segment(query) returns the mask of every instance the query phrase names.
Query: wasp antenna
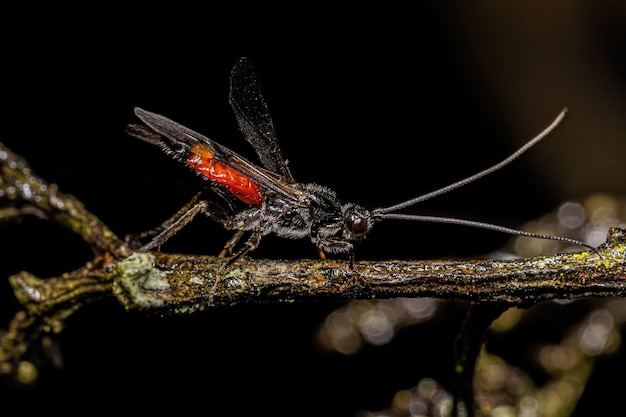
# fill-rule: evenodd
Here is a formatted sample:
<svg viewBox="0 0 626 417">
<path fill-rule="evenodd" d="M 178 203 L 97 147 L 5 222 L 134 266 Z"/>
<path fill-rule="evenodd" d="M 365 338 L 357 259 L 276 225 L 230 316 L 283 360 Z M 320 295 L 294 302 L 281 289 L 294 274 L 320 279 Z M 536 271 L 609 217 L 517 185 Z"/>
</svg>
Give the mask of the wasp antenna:
<svg viewBox="0 0 626 417">
<path fill-rule="evenodd" d="M 548 127 L 508 157 L 496 164 L 476 174 L 431 192 L 406 201 L 389 207 L 375 209 L 372 213 L 380 214 L 387 213 L 411 206 L 415 204 L 432 198 L 468 184 L 500 169 L 507 165 L 520 156 L 529 149 L 540 141 L 556 128 L 565 116 L 567 110 L 566 106 Z"/>
<path fill-rule="evenodd" d="M 488 229 L 513 235 L 529 237 L 533 238 L 553 240 L 565 242 L 590 249 L 595 252 L 595 248 L 581 241 L 575 239 L 559 236 L 539 234 L 506 227 L 494 224 L 455 218 L 445 217 L 429 216 L 406 214 L 390 213 L 388 214 L 380 214 L 378 219 L 395 219 L 416 221 L 446 223 Z"/>
</svg>

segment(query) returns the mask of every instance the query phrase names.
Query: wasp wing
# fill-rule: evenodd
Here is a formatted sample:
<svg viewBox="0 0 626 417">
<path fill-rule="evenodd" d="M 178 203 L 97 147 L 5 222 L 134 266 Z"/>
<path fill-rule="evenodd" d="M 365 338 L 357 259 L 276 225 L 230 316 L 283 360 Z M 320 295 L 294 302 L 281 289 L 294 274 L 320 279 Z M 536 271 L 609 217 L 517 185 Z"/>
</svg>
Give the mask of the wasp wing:
<svg viewBox="0 0 626 417">
<path fill-rule="evenodd" d="M 254 69 L 249 59 L 244 57 L 239 59 L 231 71 L 229 101 L 241 130 L 246 140 L 252 145 L 262 164 L 266 169 L 275 173 L 289 181 L 294 181 L 291 173 L 279 147 L 273 124 Z"/>
<path fill-rule="evenodd" d="M 301 192 L 292 187 L 293 182 L 288 183 L 275 173 L 262 168 L 255 165 L 228 148 L 219 144 L 205 136 L 175 122 L 163 116 L 135 107 L 135 115 L 149 127 L 130 125 L 126 128 L 128 133 L 142 140 L 161 147 L 168 153 L 173 155 L 176 159 L 185 163 L 189 154 L 193 152 L 194 147 L 200 145 L 213 154 L 214 159 L 221 162 L 254 180 L 263 186 L 280 194 L 296 202 L 300 202 Z"/>
</svg>

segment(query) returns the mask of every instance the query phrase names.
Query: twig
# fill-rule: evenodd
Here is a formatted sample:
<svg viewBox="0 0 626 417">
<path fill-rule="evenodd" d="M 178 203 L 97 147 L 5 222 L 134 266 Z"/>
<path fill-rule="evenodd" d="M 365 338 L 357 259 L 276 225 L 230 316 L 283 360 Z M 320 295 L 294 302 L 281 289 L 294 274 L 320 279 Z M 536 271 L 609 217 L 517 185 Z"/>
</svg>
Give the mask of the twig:
<svg viewBox="0 0 626 417">
<path fill-rule="evenodd" d="M 96 255 L 107 255 L 117 257 L 125 256 L 130 253 L 126 245 L 105 225 L 95 216 L 84 208 L 83 204 L 72 195 L 61 193 L 55 184 L 50 184 L 33 173 L 27 162 L 21 157 L 0 143 L 0 199 L 8 201 L 9 206 L 0 210 L 0 221 L 30 214 L 49 219 L 56 222 L 78 234 L 92 249 Z"/>
<path fill-rule="evenodd" d="M 288 261 L 246 258 L 231 265 L 225 260 L 217 257 L 159 253 L 136 253 L 114 265 L 112 275 L 114 293 L 126 308 L 173 313 L 195 312 L 210 307 L 231 305 L 246 302 L 286 302 L 327 299 L 343 300 L 406 297 L 426 297 L 520 306 L 525 306 L 548 300 L 590 297 L 622 296 L 626 290 L 626 230 L 610 229 L 607 241 L 595 251 L 573 252 L 521 259 L 499 260 L 357 262 L 354 269 L 350 269 L 345 261 L 310 260 Z M 210 293 L 217 279 L 218 284 L 212 298 Z"/>
<path fill-rule="evenodd" d="M 290 261 L 242 258 L 235 261 L 217 257 L 153 252 L 133 254 L 130 244 L 117 236 L 73 196 L 61 193 L 54 184 L 49 184 L 34 174 L 26 162 L 0 143 L 0 201 L 6 202 L 0 210 L 0 220 L 13 220 L 29 214 L 54 221 L 80 235 L 92 248 L 95 257 L 81 268 L 57 277 L 40 279 L 24 271 L 9 278 L 17 299 L 26 310 L 17 313 L 0 340 L 0 374 L 14 373 L 22 357 L 47 334 L 61 332 L 67 318 L 83 306 L 106 297 L 115 296 L 126 309 L 159 314 L 187 314 L 214 307 L 221 307 L 242 303 L 273 303 L 331 299 L 344 300 L 404 297 L 433 297 L 452 300 L 464 300 L 503 308 L 507 306 L 527 306 L 547 300 L 592 297 L 623 296 L 626 290 L 626 230 L 616 228 L 609 230 L 607 241 L 595 250 L 509 260 L 477 260 L 357 262 L 352 269 L 346 261 L 328 260 L 304 260 Z M 461 350 L 462 363 L 472 364 L 475 349 Z"/>
</svg>

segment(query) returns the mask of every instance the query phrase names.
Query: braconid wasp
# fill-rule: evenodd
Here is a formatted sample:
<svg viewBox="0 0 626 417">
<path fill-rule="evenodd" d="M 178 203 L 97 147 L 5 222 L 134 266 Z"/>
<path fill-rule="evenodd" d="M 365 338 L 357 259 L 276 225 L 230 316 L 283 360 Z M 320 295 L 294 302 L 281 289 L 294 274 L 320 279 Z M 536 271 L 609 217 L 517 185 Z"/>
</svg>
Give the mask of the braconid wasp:
<svg viewBox="0 0 626 417">
<path fill-rule="evenodd" d="M 219 256 L 230 255 L 245 232 L 251 233 L 244 247 L 235 252 L 235 259 L 257 247 L 262 237 L 270 233 L 293 239 L 309 237 L 323 258 L 327 254 L 348 254 L 351 266 L 355 265 L 353 243 L 364 238 L 376 222 L 387 219 L 448 223 L 483 228 L 516 235 L 567 242 L 593 249 L 585 243 L 566 237 L 538 234 L 492 224 L 456 218 L 397 213 L 397 211 L 466 185 L 499 169 L 510 163 L 548 135 L 563 119 L 566 109 L 543 131 L 512 154 L 498 163 L 476 174 L 434 191 L 395 205 L 370 210 L 353 203 L 342 204 L 333 190 L 314 183 L 300 183 L 294 179 L 278 144 L 273 124 L 255 72 L 249 59 L 241 57 L 231 71 L 229 101 L 243 135 L 253 147 L 262 165 L 255 165 L 226 147 L 163 116 L 135 107 L 135 114 L 145 125 L 130 124 L 127 129 L 129 134 L 159 147 L 189 167 L 207 181 L 207 186 L 193 197 L 191 201 L 157 229 L 151 232 L 153 239 L 138 250 L 147 251 L 160 246 L 194 218 L 196 214 L 203 213 L 235 233 Z"/>
</svg>

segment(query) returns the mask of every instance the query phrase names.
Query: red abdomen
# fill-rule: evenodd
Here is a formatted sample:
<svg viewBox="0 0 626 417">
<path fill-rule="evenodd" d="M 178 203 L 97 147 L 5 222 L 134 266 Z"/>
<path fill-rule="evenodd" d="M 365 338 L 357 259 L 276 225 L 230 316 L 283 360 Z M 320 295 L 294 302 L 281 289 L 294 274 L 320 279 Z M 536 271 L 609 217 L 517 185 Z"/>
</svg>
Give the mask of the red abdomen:
<svg viewBox="0 0 626 417">
<path fill-rule="evenodd" d="M 192 148 L 187 160 L 187 164 L 193 168 L 194 170 L 213 182 L 224 185 L 232 194 L 245 203 L 260 206 L 263 199 L 260 185 L 245 175 L 223 163 L 215 160 L 213 152 L 201 146 L 197 145 Z"/>
</svg>

